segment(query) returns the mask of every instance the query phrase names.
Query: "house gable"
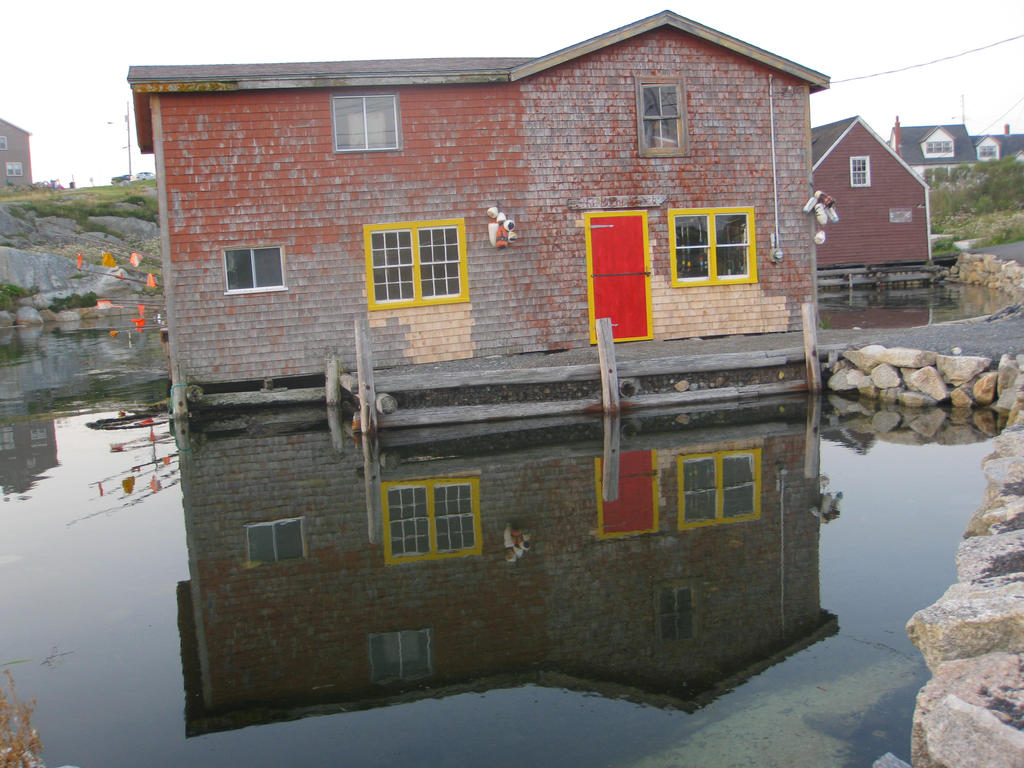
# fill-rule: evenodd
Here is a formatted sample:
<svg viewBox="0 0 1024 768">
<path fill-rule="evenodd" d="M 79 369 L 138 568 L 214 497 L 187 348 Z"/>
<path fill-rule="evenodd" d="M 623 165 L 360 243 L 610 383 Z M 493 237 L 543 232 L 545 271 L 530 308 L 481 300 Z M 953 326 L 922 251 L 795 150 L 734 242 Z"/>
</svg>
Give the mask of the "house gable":
<svg viewBox="0 0 1024 768">
<path fill-rule="evenodd" d="M 999 140 L 991 136 L 985 136 L 977 139 L 975 147 L 978 161 L 989 161 L 1001 159 L 1001 146 Z"/>
</svg>

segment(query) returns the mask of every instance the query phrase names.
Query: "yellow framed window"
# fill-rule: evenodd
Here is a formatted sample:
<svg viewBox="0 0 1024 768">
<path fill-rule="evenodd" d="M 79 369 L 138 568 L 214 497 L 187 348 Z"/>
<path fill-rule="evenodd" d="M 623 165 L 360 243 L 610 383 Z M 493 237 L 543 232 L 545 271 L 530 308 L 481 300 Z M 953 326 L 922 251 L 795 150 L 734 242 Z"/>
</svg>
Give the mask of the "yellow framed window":
<svg viewBox="0 0 1024 768">
<path fill-rule="evenodd" d="M 384 527 L 387 533 L 385 543 L 385 559 L 388 564 L 420 560 L 429 560 L 480 554 L 482 549 L 478 478 L 446 478 L 382 483 L 382 492 Z"/>
<path fill-rule="evenodd" d="M 465 302 L 469 300 L 468 291 L 465 225 L 462 219 L 444 220 L 364 226 L 367 290 L 370 310 L 407 306 Z"/>
<path fill-rule="evenodd" d="M 756 246 L 753 208 L 726 208 L 722 209 L 675 209 L 669 211 L 669 236 L 672 259 L 672 284 L 678 286 L 748 283 L 757 283 Z"/>
<path fill-rule="evenodd" d="M 759 518 L 761 513 L 761 448 L 752 449 L 681 456 L 677 458 L 679 497 L 679 528 L 684 529 L 745 521 Z"/>
</svg>

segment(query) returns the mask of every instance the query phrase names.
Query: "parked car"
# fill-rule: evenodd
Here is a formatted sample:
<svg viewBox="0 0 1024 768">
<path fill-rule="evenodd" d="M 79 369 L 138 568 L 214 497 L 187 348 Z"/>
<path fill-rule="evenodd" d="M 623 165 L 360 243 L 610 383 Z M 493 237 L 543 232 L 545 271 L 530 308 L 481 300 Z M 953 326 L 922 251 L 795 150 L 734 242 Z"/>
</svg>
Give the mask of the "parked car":
<svg viewBox="0 0 1024 768">
<path fill-rule="evenodd" d="M 152 180 L 156 178 L 155 173 L 146 171 L 137 173 L 134 179 L 139 180 Z"/>
<path fill-rule="evenodd" d="M 129 174 L 113 177 L 111 179 L 111 185 L 121 185 L 129 183 L 132 179 L 132 176 Z"/>
</svg>

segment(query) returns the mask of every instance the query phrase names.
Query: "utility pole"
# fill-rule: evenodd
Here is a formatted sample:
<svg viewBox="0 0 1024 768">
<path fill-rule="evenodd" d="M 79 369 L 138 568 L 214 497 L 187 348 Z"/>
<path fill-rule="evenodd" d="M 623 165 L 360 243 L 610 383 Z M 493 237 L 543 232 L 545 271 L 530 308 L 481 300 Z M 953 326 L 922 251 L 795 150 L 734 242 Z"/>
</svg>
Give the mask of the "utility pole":
<svg viewBox="0 0 1024 768">
<path fill-rule="evenodd" d="M 128 162 L 129 180 L 132 179 L 131 151 L 131 129 L 129 120 L 130 110 L 130 102 L 126 102 L 126 110 L 125 119 L 127 138 L 127 144 L 126 148 L 128 153 Z"/>
</svg>

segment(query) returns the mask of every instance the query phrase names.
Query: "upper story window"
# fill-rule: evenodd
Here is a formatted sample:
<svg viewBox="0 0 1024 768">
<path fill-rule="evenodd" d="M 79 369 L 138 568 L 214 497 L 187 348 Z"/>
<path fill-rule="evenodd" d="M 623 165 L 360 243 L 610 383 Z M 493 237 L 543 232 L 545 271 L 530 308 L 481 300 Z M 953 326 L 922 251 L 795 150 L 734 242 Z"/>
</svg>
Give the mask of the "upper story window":
<svg viewBox="0 0 1024 768">
<path fill-rule="evenodd" d="M 650 78 L 637 80 L 637 107 L 639 152 L 641 156 L 676 156 L 685 154 L 687 149 L 687 126 L 684 111 L 685 106 L 683 81 L 679 79 L 662 79 Z"/>
<path fill-rule="evenodd" d="M 927 157 L 952 157 L 954 153 L 954 146 L 952 140 L 937 140 L 935 141 L 929 141 L 925 143 L 924 154 Z"/>
<path fill-rule="evenodd" d="M 977 156 L 979 160 L 992 160 L 998 158 L 998 148 L 995 144 L 988 143 L 979 145 L 977 152 Z"/>
<path fill-rule="evenodd" d="M 466 276 L 465 226 L 463 219 L 450 220 L 371 225 L 364 226 L 364 245 L 367 269 L 367 283 L 370 309 L 382 309 L 400 306 L 468 302 L 468 282 Z"/>
<path fill-rule="evenodd" d="M 672 257 L 672 284 L 678 286 L 742 283 L 752 283 L 757 281 L 754 226 L 754 213 L 752 208 L 730 209 L 690 209 L 669 211 L 669 234 Z"/>
<path fill-rule="evenodd" d="M 249 562 L 277 562 L 281 560 L 303 558 L 305 553 L 302 518 L 290 518 L 264 523 L 246 525 L 247 553 Z"/>
<path fill-rule="evenodd" d="M 854 156 L 850 158 L 850 182 L 852 187 L 871 187 L 870 160 L 870 156 Z"/>
<path fill-rule="evenodd" d="M 397 94 L 381 95 L 338 96 L 332 98 L 335 141 L 335 151 L 340 152 L 382 150 L 394 150 L 399 148 L 401 138 Z"/>
<path fill-rule="evenodd" d="M 6 136 L 0 135 L 0 150 L 8 150 L 8 141 Z"/>
<path fill-rule="evenodd" d="M 229 249 L 225 251 L 225 278 L 228 293 L 282 290 L 285 288 L 283 277 L 283 256 L 281 247 L 258 247 Z"/>
<path fill-rule="evenodd" d="M 19 177 L 23 176 L 23 164 L 20 162 L 6 162 L 6 175 L 9 177 Z"/>
</svg>

